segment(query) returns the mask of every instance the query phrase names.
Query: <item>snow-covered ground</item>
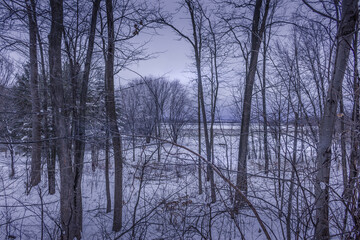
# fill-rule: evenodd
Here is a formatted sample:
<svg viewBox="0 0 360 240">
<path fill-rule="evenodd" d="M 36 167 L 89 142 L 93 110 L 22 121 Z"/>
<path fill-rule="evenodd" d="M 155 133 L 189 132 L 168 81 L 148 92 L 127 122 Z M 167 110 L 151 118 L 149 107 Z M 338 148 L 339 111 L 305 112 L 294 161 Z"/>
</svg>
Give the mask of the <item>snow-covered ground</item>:
<svg viewBox="0 0 360 240">
<path fill-rule="evenodd" d="M 92 171 L 90 151 L 86 152 L 82 185 L 83 201 L 83 239 L 249 239 L 265 239 L 265 235 L 251 210 L 246 206 L 241 209 L 239 215 L 232 219 L 230 214 L 233 204 L 234 191 L 219 177 L 215 176 L 217 191 L 217 203 L 210 204 L 210 184 L 206 180 L 206 166 L 202 163 L 202 186 L 204 191 L 203 195 L 198 195 L 198 158 L 185 150 L 166 143 L 162 145 L 160 162 L 157 155 L 155 140 L 144 148 L 144 139 L 137 139 L 136 158 L 134 162 L 131 143 L 124 142 L 125 156 L 124 170 L 123 227 L 119 233 L 112 232 L 112 212 L 106 214 L 106 204 L 104 162 L 104 151 L 100 150 L 99 165 L 95 172 Z M 315 151 L 308 138 L 298 144 L 296 170 L 295 178 L 291 179 L 291 165 L 293 138 L 284 134 L 281 138 L 280 147 L 273 137 L 269 137 L 271 154 L 270 171 L 267 176 L 264 171 L 264 161 L 261 146 L 261 135 L 254 130 L 253 138 L 250 142 L 248 166 L 248 198 L 253 203 L 269 232 L 272 239 L 286 239 L 286 234 L 290 183 L 294 182 L 290 224 L 292 239 L 309 239 L 313 233 L 314 209 L 313 182 L 315 171 L 314 159 Z M 56 195 L 49 195 L 47 191 L 46 170 L 45 164 L 41 184 L 26 194 L 26 182 L 30 160 L 27 156 L 16 155 L 16 174 L 14 178 L 9 178 L 9 157 L 0 152 L 0 239 L 58 239 L 60 223 L 59 182 L 57 175 Z M 226 126 L 222 128 L 217 125 L 214 144 L 214 163 L 234 184 L 236 181 L 237 157 L 239 140 L 237 127 Z M 334 160 L 332 170 L 331 207 L 330 216 L 332 234 L 337 234 L 343 221 L 344 207 L 341 201 L 342 185 L 341 171 Z M 188 147 L 196 152 L 198 148 L 196 135 L 189 126 L 180 139 L 180 144 Z M 113 165 L 111 162 L 110 182 L 111 193 L 113 196 Z M 281 149 L 279 161 L 277 150 Z M 205 156 L 205 145 L 201 155 Z"/>
</svg>

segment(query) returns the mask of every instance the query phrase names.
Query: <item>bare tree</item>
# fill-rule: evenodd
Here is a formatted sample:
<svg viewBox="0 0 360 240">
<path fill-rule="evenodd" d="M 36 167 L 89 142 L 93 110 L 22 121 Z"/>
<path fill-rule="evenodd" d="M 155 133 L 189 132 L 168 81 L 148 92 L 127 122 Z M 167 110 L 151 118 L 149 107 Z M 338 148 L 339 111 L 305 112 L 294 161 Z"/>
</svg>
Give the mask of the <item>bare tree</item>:
<svg viewBox="0 0 360 240">
<path fill-rule="evenodd" d="M 355 236 L 359 238 L 360 222 L 357 212 L 359 208 L 358 204 L 360 192 L 359 186 L 356 186 L 356 180 L 359 174 L 359 170 L 360 147 L 359 149 L 360 138 L 359 134 L 360 130 L 360 81 L 358 67 L 358 30 L 359 22 L 357 22 L 356 28 L 357 30 L 354 35 L 353 50 L 353 63 L 354 67 L 353 84 L 353 98 L 354 102 L 353 104 L 350 131 L 351 135 L 351 150 L 349 162 L 349 176 L 347 175 L 347 171 L 346 160 L 343 164 L 343 175 L 345 187 L 344 190 L 345 205 L 346 205 L 344 221 L 344 229 L 346 229 L 348 214 L 350 211 L 354 225 L 352 230 L 355 234 Z"/>
<path fill-rule="evenodd" d="M 75 219 L 73 216 L 75 207 L 74 202 L 73 180 L 74 178 L 71 159 L 69 153 L 67 138 L 68 134 L 65 111 L 64 94 L 64 84 L 62 80 L 62 75 L 61 48 L 63 28 L 63 0 L 50 0 L 51 14 L 51 28 L 49 36 L 49 57 L 50 79 L 50 84 L 51 96 L 55 121 L 56 135 L 58 139 L 57 141 L 60 170 L 60 183 L 61 187 L 60 194 L 61 231 L 62 239 L 75 239 L 78 226 L 77 227 Z"/>
<path fill-rule="evenodd" d="M 100 0 L 95 0 L 93 3 L 91 19 L 89 33 L 89 39 L 87 48 L 83 74 L 79 85 L 80 91 L 79 98 L 76 93 L 77 89 L 74 89 L 73 92 L 75 96 L 73 96 L 74 101 L 73 112 L 73 122 L 76 122 L 73 126 L 73 132 L 75 133 L 74 150 L 74 165 L 75 167 L 74 172 L 75 206 L 75 212 L 76 224 L 78 227 L 77 238 L 81 239 L 82 223 L 82 197 L 81 186 L 83 170 L 84 159 L 85 145 L 86 117 L 87 107 L 86 105 L 87 101 L 90 72 L 95 39 L 95 32 L 97 20 L 98 13 L 100 6 Z M 73 88 L 77 87 L 77 84 L 73 84 Z M 76 72 L 79 69 L 75 69 Z M 74 74 L 79 74 L 75 72 Z M 71 76 L 74 78 L 76 76 Z"/>
<path fill-rule="evenodd" d="M 28 17 L 29 27 L 29 36 L 30 42 L 29 46 L 30 74 L 30 88 L 31 92 L 32 104 L 32 141 L 34 142 L 32 145 L 32 151 L 31 174 L 31 186 L 35 186 L 40 183 L 41 179 L 41 139 L 41 123 L 40 106 L 40 102 L 38 86 L 38 70 L 37 47 L 37 30 L 35 18 L 36 14 L 36 4 L 34 0 L 30 0 L 32 2 L 26 1 L 26 8 Z"/>
<path fill-rule="evenodd" d="M 237 181 L 236 182 L 237 187 L 247 195 L 247 165 L 248 143 L 251 110 L 252 92 L 256 74 L 259 51 L 265 30 L 266 23 L 270 5 L 270 0 L 265 1 L 264 11 L 261 19 L 261 12 L 263 1 L 261 0 L 257 0 L 255 5 L 253 17 L 251 36 L 251 54 L 250 59 L 249 70 L 247 71 L 243 105 L 241 122 L 240 139 L 239 148 Z M 235 199 L 235 204 L 234 209 L 237 213 L 240 206 L 241 200 L 240 195 L 236 192 Z"/>
<path fill-rule="evenodd" d="M 328 90 L 324 109 L 324 113 L 320 123 L 319 138 L 316 161 L 317 165 L 317 171 L 315 185 L 316 207 L 316 218 L 315 237 L 318 239 L 327 239 L 330 237 L 329 228 L 329 194 L 331 151 L 331 145 L 333 133 L 335 125 L 336 113 L 339 100 L 339 94 L 342 87 L 342 83 L 347 65 L 347 63 L 355 29 L 356 22 L 358 18 L 358 1 L 354 0 L 344 0 L 342 3 L 342 13 L 340 25 L 337 34 L 337 41 L 335 61 L 333 67 L 333 73 Z"/>
<path fill-rule="evenodd" d="M 113 227 L 113 231 L 117 232 L 121 230 L 122 224 L 122 175 L 123 167 L 122 144 L 121 136 L 119 130 L 117 121 L 117 117 L 115 105 L 114 86 L 114 63 L 115 45 L 114 24 L 113 5 L 112 0 L 106 0 L 106 7 L 107 23 L 108 37 L 107 52 L 105 64 L 105 71 L 106 93 L 106 111 L 108 119 L 110 135 L 112 136 L 112 140 L 114 153 L 115 170 L 114 201 L 114 210 Z"/>
<path fill-rule="evenodd" d="M 174 81 L 170 83 L 170 94 L 168 116 L 168 120 L 170 128 L 170 135 L 173 141 L 177 144 L 181 130 L 184 126 L 190 119 L 192 111 L 191 110 L 191 106 L 187 94 L 186 90 L 182 84 L 178 81 Z"/>
<path fill-rule="evenodd" d="M 204 88 L 202 70 L 203 35 L 205 20 L 204 13 L 200 1 L 186 0 L 182 4 L 186 9 L 189 15 L 191 23 L 191 27 L 192 35 L 189 36 L 180 30 L 175 26 L 164 19 L 161 19 L 161 23 L 167 25 L 172 29 L 180 36 L 191 44 L 193 51 L 197 77 L 198 96 L 199 106 L 199 111 L 201 111 L 201 115 L 204 131 L 205 140 L 206 152 L 207 159 L 211 162 L 212 157 L 211 154 L 211 143 L 208 124 L 207 119 L 208 119 L 205 104 Z M 211 200 L 213 203 L 216 202 L 216 195 L 214 177 L 213 170 L 208 165 L 208 179 L 210 180 L 211 188 Z M 199 141 L 200 139 L 200 133 L 199 135 Z"/>
<path fill-rule="evenodd" d="M 271 28 L 267 33 L 265 29 L 264 35 L 263 48 L 263 58 L 262 73 L 261 92 L 262 102 L 263 130 L 263 137 L 265 168 L 265 174 L 268 174 L 269 170 L 269 163 L 270 159 L 268 145 L 268 128 L 266 96 L 267 77 L 266 72 L 267 55 L 268 51 L 271 34 Z"/>
<path fill-rule="evenodd" d="M 155 119 L 155 126 L 154 124 L 155 130 L 155 134 L 156 138 L 161 138 L 161 123 L 163 122 L 164 112 L 166 105 L 166 103 L 169 97 L 169 82 L 162 78 L 154 78 L 146 79 L 148 78 L 143 78 L 143 80 L 148 89 L 150 94 L 150 98 L 152 99 L 152 104 L 155 108 L 155 113 L 154 111 Z M 158 161 L 160 161 L 161 157 L 161 141 L 157 140 L 157 145 Z"/>
<path fill-rule="evenodd" d="M 140 94 L 144 91 L 138 86 L 143 84 L 135 82 L 124 88 L 121 92 L 121 109 L 123 116 L 124 120 L 124 127 L 125 131 L 129 131 L 131 135 L 132 145 L 132 149 L 133 161 L 137 160 L 136 159 L 136 137 L 135 137 L 139 130 L 141 123 L 139 118 L 141 114 L 142 102 Z"/>
</svg>

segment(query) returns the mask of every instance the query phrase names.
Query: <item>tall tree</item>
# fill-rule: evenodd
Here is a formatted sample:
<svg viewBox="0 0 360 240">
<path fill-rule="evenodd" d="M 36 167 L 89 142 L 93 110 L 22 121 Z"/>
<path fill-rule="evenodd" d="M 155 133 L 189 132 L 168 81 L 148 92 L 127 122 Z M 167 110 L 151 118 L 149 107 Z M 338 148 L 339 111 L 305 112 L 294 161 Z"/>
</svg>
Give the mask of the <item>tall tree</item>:
<svg viewBox="0 0 360 240">
<path fill-rule="evenodd" d="M 32 157 L 31 166 L 31 180 L 30 182 L 31 186 L 35 186 L 39 184 L 41 180 L 41 124 L 40 105 L 40 101 L 38 85 L 38 70 L 37 47 L 37 32 L 36 19 L 36 4 L 34 0 L 26 0 L 26 9 L 28 18 L 29 34 L 29 49 L 30 71 L 30 90 L 31 94 L 32 122 L 32 148 L 31 153 Z"/>
<path fill-rule="evenodd" d="M 44 141 L 44 146 L 43 153 L 45 156 L 47 165 L 48 185 L 49 194 L 55 194 L 55 172 L 56 150 L 56 146 L 55 141 L 49 140 L 50 136 L 54 137 L 54 130 L 50 130 L 49 126 L 49 122 L 55 123 L 54 122 L 53 116 L 49 116 L 47 113 L 49 109 L 48 110 L 49 100 L 49 92 L 47 72 L 45 60 L 45 53 L 44 46 L 38 24 L 37 16 L 35 13 L 34 18 L 36 26 L 37 43 L 38 41 L 40 59 L 41 73 L 40 90 L 42 87 L 42 99 L 43 123 L 43 131 L 44 137 L 46 141 Z"/>
<path fill-rule="evenodd" d="M 270 29 L 267 36 L 267 34 L 266 29 L 264 33 L 263 50 L 263 55 L 262 76 L 261 87 L 262 105 L 263 127 L 263 137 L 265 168 L 265 174 L 268 174 L 269 170 L 269 163 L 270 159 L 268 145 L 269 147 L 268 140 L 268 124 L 267 115 L 266 94 L 267 80 L 266 75 L 267 71 L 266 70 L 267 56 L 269 45 L 271 33 L 271 29 Z"/>
<path fill-rule="evenodd" d="M 62 76 L 61 48 L 63 28 L 63 0 L 50 0 L 51 14 L 51 27 L 49 37 L 49 59 L 50 81 L 50 87 L 52 104 L 55 121 L 55 131 L 57 139 L 56 142 L 60 168 L 60 209 L 61 235 L 62 239 L 70 240 L 75 239 L 77 226 L 74 216 L 74 196 L 73 181 L 74 177 L 72 169 L 72 164 L 68 149 L 68 145 L 67 136 L 68 136 L 67 119 L 65 108 L 64 93 L 64 85 Z"/>
<path fill-rule="evenodd" d="M 360 226 L 359 209 L 360 207 L 358 203 L 360 194 L 359 186 L 356 185 L 356 178 L 357 180 L 359 175 L 360 155 L 360 134 L 359 136 L 360 128 L 360 81 L 358 67 L 358 32 L 355 33 L 353 48 L 354 62 L 353 91 L 353 98 L 354 100 L 352 112 L 351 137 L 351 151 L 349 165 L 349 173 L 348 182 L 345 182 L 346 186 L 344 193 L 345 199 L 347 206 L 345 212 L 344 227 L 345 229 L 346 225 L 348 210 L 353 215 L 352 218 L 354 222 L 354 226 L 353 231 L 357 234 L 356 237 L 360 238 Z M 344 172 L 346 173 L 347 169 L 346 165 L 342 167 Z M 343 174 L 345 179 L 347 178 L 347 174 Z"/>
<path fill-rule="evenodd" d="M 115 174 L 114 178 L 115 182 L 114 189 L 114 208 L 113 227 L 113 231 L 117 232 L 121 230 L 122 224 L 122 177 L 123 167 L 122 146 L 122 142 L 120 132 L 118 127 L 116 109 L 115 105 L 114 86 L 114 65 L 115 43 L 114 25 L 113 6 L 112 0 L 106 0 L 107 32 L 108 30 L 107 48 L 105 65 L 106 107 L 106 114 L 108 119 L 109 129 L 112 139 L 113 148 L 114 154 L 115 170 Z"/>
<path fill-rule="evenodd" d="M 257 66 L 259 51 L 263 36 L 265 31 L 267 15 L 268 15 L 270 4 L 270 0 L 266 0 L 265 3 L 262 19 L 261 16 L 263 1 L 261 0 L 256 0 L 254 11 L 252 24 L 251 39 L 251 51 L 250 62 L 247 73 L 246 78 L 243 105 L 241 122 L 240 137 L 238 159 L 236 186 L 246 195 L 248 190 L 247 183 L 247 166 L 248 144 L 249 133 L 250 123 L 251 107 L 253 87 L 255 79 L 255 75 L 257 70 Z M 236 191 L 235 200 L 235 204 L 234 209 L 237 213 L 240 206 L 241 201 L 241 197 Z"/>
<path fill-rule="evenodd" d="M 200 115 L 201 115 L 204 132 L 206 154 L 208 162 L 212 162 L 212 155 L 211 146 L 212 142 L 211 137 L 209 133 L 209 128 L 207 120 L 208 119 L 206 110 L 202 69 L 202 62 L 203 44 L 205 17 L 201 2 L 197 0 L 184 0 L 183 4 L 187 11 L 190 18 L 191 24 L 191 35 L 187 35 L 182 31 L 178 28 L 164 19 L 160 22 L 168 26 L 176 32 L 182 38 L 189 42 L 192 47 L 194 56 L 196 70 L 196 74 L 198 97 L 198 112 L 199 110 L 198 118 L 200 124 Z M 208 180 L 210 180 L 211 190 L 211 200 L 213 203 L 216 202 L 216 193 L 213 169 L 209 166 L 207 167 L 208 175 Z M 200 130 L 199 133 L 199 144 L 201 144 L 200 141 Z M 199 187 L 199 193 L 201 193 L 200 186 Z M 201 150 L 199 145 L 199 151 Z M 200 180 L 198 184 L 201 184 Z"/>
<path fill-rule="evenodd" d="M 95 38 L 95 33 L 98 13 L 100 6 L 100 0 L 95 0 L 93 3 L 92 14 L 89 32 L 89 38 L 86 55 L 83 75 L 79 86 L 80 92 L 79 100 L 74 103 L 79 102 L 79 106 L 74 105 L 76 113 L 74 117 L 75 122 L 74 129 L 75 136 L 74 159 L 74 163 L 75 167 L 74 172 L 75 205 L 76 211 L 76 222 L 77 226 L 79 226 L 77 234 L 78 238 L 82 237 L 81 236 L 82 222 L 82 202 L 81 183 L 83 168 L 84 160 L 85 144 L 86 116 L 87 108 L 86 104 L 87 100 L 90 74 L 90 70 L 94 46 Z"/>
<path fill-rule="evenodd" d="M 57 140 L 57 150 L 59 158 L 60 166 L 61 190 L 60 194 L 61 202 L 61 220 L 63 231 L 62 237 L 66 239 L 81 238 L 82 234 L 82 197 L 81 186 L 82 172 L 84 160 L 85 142 L 85 124 L 86 106 L 91 63 L 95 37 L 95 32 L 98 12 L 100 5 L 100 0 L 95 0 L 93 4 L 89 34 L 89 38 L 86 53 L 84 71 L 81 78 L 74 76 L 80 76 L 80 66 L 76 60 L 73 62 L 70 55 L 68 55 L 70 60 L 70 74 L 73 86 L 79 86 L 81 94 L 77 94 L 78 89 L 73 89 L 73 101 L 71 106 L 66 102 L 65 97 L 67 93 L 65 89 L 66 82 L 63 81 L 63 76 L 61 62 L 61 44 L 64 31 L 63 18 L 63 2 L 59 1 L 51 1 L 52 19 L 51 31 L 49 37 L 49 58 L 51 95 L 55 121 L 55 129 Z M 70 130 L 69 126 L 70 116 L 69 105 L 72 110 L 72 132 L 76 135 L 73 141 L 74 145 L 73 148 L 69 140 Z M 65 42 L 67 49 L 69 51 L 69 42 Z M 74 55 L 76 55 L 77 48 L 74 46 Z M 74 157 L 72 163 L 71 153 Z M 80 84 L 76 82 L 81 79 Z"/>
<path fill-rule="evenodd" d="M 199 99 L 200 103 L 201 115 L 203 123 L 205 140 L 206 154 L 208 162 L 212 162 L 211 149 L 211 140 L 209 135 L 207 117 L 205 106 L 205 100 L 203 86 L 203 80 L 201 68 L 202 39 L 202 35 L 203 13 L 201 4 L 197 1 L 195 2 L 191 0 L 185 0 L 186 6 L 191 19 L 192 31 L 193 39 L 187 38 L 189 40 L 193 47 L 196 66 L 197 79 Z M 208 177 L 210 181 L 211 189 L 211 197 L 212 203 L 216 203 L 216 195 L 214 177 L 213 169 L 209 165 L 207 169 L 208 173 Z M 197 13 L 200 19 L 197 22 Z"/>
<path fill-rule="evenodd" d="M 155 107 L 155 113 L 154 111 L 155 117 L 155 135 L 157 139 L 157 145 L 158 161 L 160 161 L 161 155 L 161 140 L 160 142 L 161 134 L 161 124 L 163 120 L 165 104 L 170 94 L 169 82 L 162 78 L 149 79 L 143 78 L 144 83 L 148 87 L 151 98 L 153 100 L 153 104 Z"/>
<path fill-rule="evenodd" d="M 177 143 L 180 135 L 181 130 L 190 119 L 192 113 L 191 108 L 191 103 L 188 97 L 187 92 L 184 86 L 178 81 L 174 81 L 170 83 L 170 91 L 169 108 L 168 119 L 170 127 L 170 135 L 174 143 Z"/>
<path fill-rule="evenodd" d="M 315 239 L 330 239 L 329 224 L 329 192 L 331 157 L 331 144 L 335 125 L 336 115 L 344 74 L 346 69 L 356 24 L 358 20 L 358 0 L 344 0 L 342 3 L 342 12 L 341 21 L 337 33 L 337 41 L 335 61 L 333 67 L 333 73 L 329 85 L 324 109 L 324 113 L 320 123 L 319 138 L 316 161 L 317 167 L 316 179 L 314 184 L 316 201 L 316 216 Z"/>
</svg>

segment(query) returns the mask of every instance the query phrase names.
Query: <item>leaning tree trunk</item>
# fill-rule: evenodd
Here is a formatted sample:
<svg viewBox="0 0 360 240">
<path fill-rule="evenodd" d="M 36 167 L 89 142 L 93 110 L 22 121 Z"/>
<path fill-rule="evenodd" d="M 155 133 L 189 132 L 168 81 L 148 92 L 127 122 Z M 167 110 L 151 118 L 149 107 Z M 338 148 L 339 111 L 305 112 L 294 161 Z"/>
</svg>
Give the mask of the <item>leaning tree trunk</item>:
<svg viewBox="0 0 360 240">
<path fill-rule="evenodd" d="M 116 110 L 115 106 L 114 87 L 114 55 L 115 49 L 114 26 L 113 9 L 112 0 L 106 0 L 107 26 L 108 24 L 108 36 L 107 57 L 105 67 L 106 95 L 106 112 L 108 119 L 109 123 L 108 127 L 112 137 L 113 148 L 114 152 L 115 171 L 114 196 L 114 210 L 113 227 L 113 231 L 117 232 L 121 229 L 122 225 L 122 173 L 123 169 L 122 164 L 123 159 L 122 156 L 122 149 L 121 136 L 118 128 Z"/>
<path fill-rule="evenodd" d="M 321 120 L 319 134 L 319 138 L 316 161 L 317 167 L 317 172 L 314 186 L 315 188 L 316 206 L 316 216 L 315 239 L 329 239 L 330 235 L 329 230 L 329 187 L 331 160 L 331 144 L 335 125 L 336 115 L 340 93 L 349 55 L 351 43 L 352 43 L 355 26 L 358 16 L 358 0 L 344 0 L 342 3 L 342 19 L 339 26 L 337 36 L 337 43 L 336 56 L 332 76 L 328 90 L 327 97 L 324 109 L 324 114 Z"/>
<path fill-rule="evenodd" d="M 50 0 L 51 14 L 51 28 L 49 36 L 49 60 L 51 97 L 53 108 L 53 112 L 55 120 L 55 127 L 57 150 L 60 168 L 60 207 L 61 239 L 70 240 L 74 239 L 77 227 L 74 215 L 74 190 L 72 164 L 68 149 L 67 132 L 67 127 L 65 111 L 64 94 L 64 89 L 62 77 L 61 47 L 63 27 L 63 0 Z"/>
<path fill-rule="evenodd" d="M 30 66 L 30 90 L 31 94 L 32 118 L 32 147 L 31 151 L 32 155 L 31 168 L 31 180 L 30 182 L 31 186 L 35 186 L 39 184 L 41 180 L 41 123 L 40 106 L 40 102 L 38 86 L 38 71 L 37 48 L 37 31 L 35 18 L 36 12 L 35 0 L 27 1 L 26 2 L 26 6 L 29 24 L 29 37 L 30 45 L 29 43 Z"/>
<path fill-rule="evenodd" d="M 246 80 L 243 105 L 243 109 L 241 123 L 240 138 L 238 158 L 238 168 L 236 186 L 247 195 L 247 166 L 248 144 L 250 121 L 251 110 L 252 94 L 256 71 L 257 71 L 257 66 L 259 51 L 265 29 L 265 26 L 269 8 L 270 0 L 266 0 L 265 7 L 264 15 L 261 24 L 260 23 L 262 0 L 256 0 L 252 25 L 251 44 L 251 52 L 249 69 Z M 235 200 L 234 212 L 237 213 L 241 203 L 241 198 L 240 194 L 236 191 Z"/>
</svg>

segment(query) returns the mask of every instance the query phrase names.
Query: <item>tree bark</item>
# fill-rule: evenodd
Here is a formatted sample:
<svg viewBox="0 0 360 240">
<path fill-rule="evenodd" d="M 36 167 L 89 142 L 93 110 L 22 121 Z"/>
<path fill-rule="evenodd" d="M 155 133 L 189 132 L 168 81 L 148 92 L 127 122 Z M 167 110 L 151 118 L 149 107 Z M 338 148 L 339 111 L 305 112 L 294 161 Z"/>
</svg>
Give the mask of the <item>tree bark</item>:
<svg viewBox="0 0 360 240">
<path fill-rule="evenodd" d="M 30 181 L 31 187 L 35 186 L 39 184 L 41 180 L 41 125 L 40 104 L 40 100 L 38 86 L 38 70 L 37 47 L 37 30 L 35 18 L 36 16 L 36 11 L 35 0 L 27 1 L 26 2 L 27 13 L 29 24 L 29 37 L 30 45 L 29 43 L 30 69 L 30 90 L 31 94 L 32 118 L 32 142 L 33 140 L 31 151 L 32 160 L 31 163 L 31 179 Z"/>
<path fill-rule="evenodd" d="M 92 143 L 90 144 L 91 146 L 91 161 L 92 171 L 95 172 L 97 167 L 98 167 L 98 147 L 96 143 Z"/>
<path fill-rule="evenodd" d="M 74 216 L 75 212 L 74 197 L 74 186 L 73 182 L 74 178 L 72 168 L 72 164 L 68 149 L 66 115 L 64 99 L 64 89 L 62 77 L 61 47 L 63 27 L 63 0 L 50 0 L 51 14 L 51 28 L 49 36 L 49 60 L 51 97 L 53 108 L 53 112 L 55 120 L 55 129 L 57 140 L 56 142 L 60 168 L 60 182 L 61 186 L 60 195 L 60 205 L 61 239 L 70 240 L 74 239 L 77 227 Z"/>
<path fill-rule="evenodd" d="M 106 131 L 105 150 L 105 171 L 106 189 L 106 197 L 107 201 L 106 208 L 106 213 L 109 213 L 111 210 L 111 199 L 110 188 L 109 169 L 109 136 L 110 138 L 108 127 L 107 129 L 108 124 L 108 120 L 106 120 Z"/>
<path fill-rule="evenodd" d="M 267 116 L 266 97 L 266 59 L 267 49 L 266 38 L 266 34 L 264 31 L 263 57 L 263 76 L 261 90 L 262 99 L 263 117 L 263 140 L 264 148 L 265 168 L 265 174 L 268 175 L 269 169 L 269 159 L 268 140 L 268 129 Z"/>
<path fill-rule="evenodd" d="M 115 106 L 114 87 L 114 61 L 115 43 L 114 28 L 113 7 L 112 0 L 106 0 L 106 8 L 108 31 L 108 36 L 107 57 L 105 65 L 106 96 L 106 112 L 109 122 L 109 128 L 112 139 L 114 154 L 115 169 L 114 198 L 114 210 L 113 227 L 113 231 L 117 232 L 121 230 L 122 224 L 122 174 L 123 168 L 122 164 L 123 159 L 122 154 L 122 142 L 120 133 L 118 128 L 116 110 Z"/>
<path fill-rule="evenodd" d="M 357 197 L 356 196 L 360 191 L 356 185 L 357 180 L 359 176 L 360 156 L 360 138 L 359 134 L 360 130 L 360 82 L 358 68 L 358 53 L 357 55 L 358 47 L 357 48 L 358 40 L 358 34 L 356 31 L 353 45 L 354 57 L 354 77 L 353 88 L 354 102 L 352 112 L 351 139 L 351 149 L 349 165 L 349 173 L 348 180 L 344 183 L 346 186 L 344 192 L 344 197 L 346 205 L 345 215 L 344 222 L 344 229 L 346 229 L 346 225 L 347 221 L 348 211 L 353 214 L 354 228 L 353 228 L 357 233 L 356 237 L 360 235 L 360 217 L 354 215 L 358 212 L 359 206 L 356 201 Z M 347 179 L 347 167 L 343 163 L 343 174 Z"/>
<path fill-rule="evenodd" d="M 344 108 L 343 93 L 341 89 L 340 91 L 340 106 L 339 111 L 340 109 L 340 114 L 343 114 L 343 116 L 340 120 L 340 124 L 341 150 L 341 164 L 342 168 L 343 182 L 344 190 L 346 189 L 347 185 L 348 176 L 347 175 L 347 163 L 346 154 L 347 156 L 346 149 L 346 134 L 345 125 L 344 112 Z"/>
<path fill-rule="evenodd" d="M 198 91 L 198 96 L 197 100 L 198 106 L 197 112 L 198 122 L 198 152 L 200 156 L 201 154 L 201 133 L 201 112 L 200 99 L 199 97 L 200 95 Z M 198 159 L 198 192 L 200 196 L 203 192 L 202 185 L 202 165 L 200 157 Z"/>
<path fill-rule="evenodd" d="M 244 94 L 243 109 L 241 123 L 240 137 L 238 159 L 237 177 L 236 186 L 247 196 L 247 166 L 248 144 L 250 124 L 251 106 L 253 86 L 254 84 L 260 45 L 262 41 L 263 36 L 270 3 L 270 0 L 266 0 L 265 5 L 264 15 L 261 23 L 260 22 L 262 4 L 263 0 L 256 0 L 254 12 L 252 25 L 251 42 L 251 52 L 249 69 L 246 78 L 245 90 Z M 236 192 L 235 199 L 235 204 L 234 208 L 236 214 L 237 213 L 241 203 L 241 198 L 240 194 Z"/>
<path fill-rule="evenodd" d="M 319 141 L 317 149 L 317 159 L 316 157 L 317 170 L 314 188 L 315 186 L 316 208 L 316 216 L 315 239 L 329 239 L 330 235 L 329 228 L 329 187 L 331 160 L 331 144 L 335 125 L 336 115 L 343 80 L 349 56 L 350 48 L 352 42 L 355 29 L 355 25 L 358 18 L 358 0 L 344 0 L 342 3 L 342 19 L 337 34 L 337 41 L 336 56 L 333 70 L 333 74 L 329 86 L 324 110 L 324 114 L 321 120 L 319 134 Z"/>
<path fill-rule="evenodd" d="M 41 70 L 42 88 L 43 86 L 42 97 L 43 97 L 42 101 L 43 121 L 43 128 L 45 140 L 44 143 L 44 153 L 46 157 L 47 168 L 48 176 L 48 186 L 49 194 L 51 195 L 55 194 L 55 168 L 56 152 L 56 148 L 55 144 L 53 140 L 49 140 L 50 136 L 54 137 L 55 133 L 49 129 L 48 103 L 49 97 L 49 92 L 48 94 L 49 89 L 46 74 L 44 51 L 42 42 L 37 22 L 36 14 L 33 20 L 35 20 L 36 28 L 37 39 L 39 47 Z M 54 126 L 54 121 L 52 121 L 52 125 Z"/>
<path fill-rule="evenodd" d="M 14 156 L 15 158 L 14 153 L 15 155 L 14 150 L 14 148 L 12 144 L 7 144 L 8 150 L 9 148 L 10 156 L 10 166 L 11 170 L 9 176 L 9 178 L 13 178 L 15 175 L 15 165 Z"/>
<path fill-rule="evenodd" d="M 211 69 L 210 67 L 211 77 L 211 107 L 210 114 L 211 112 L 210 119 L 211 123 L 210 124 L 210 139 L 209 139 L 211 151 L 211 160 L 214 165 L 214 128 L 213 128 L 215 120 L 215 116 L 217 105 L 219 85 L 218 59 L 218 53 L 217 40 L 210 19 L 205 15 L 208 21 L 210 33 L 210 37 L 212 38 L 212 42 L 213 46 L 210 49 L 210 63 Z M 211 186 L 212 202 L 216 202 L 215 185 L 214 174 L 211 168 L 210 180 Z"/>
<path fill-rule="evenodd" d="M 56 142 L 55 140 L 51 140 L 50 144 L 49 142 L 50 152 L 49 157 L 47 160 L 48 180 L 49 181 L 48 184 L 49 194 L 55 194 L 55 186 L 56 180 L 55 176 L 56 158 Z M 56 135 L 53 129 L 49 135 L 50 136 L 55 137 Z M 55 126 L 55 122 L 53 118 L 52 121 L 52 126 Z"/>
</svg>

